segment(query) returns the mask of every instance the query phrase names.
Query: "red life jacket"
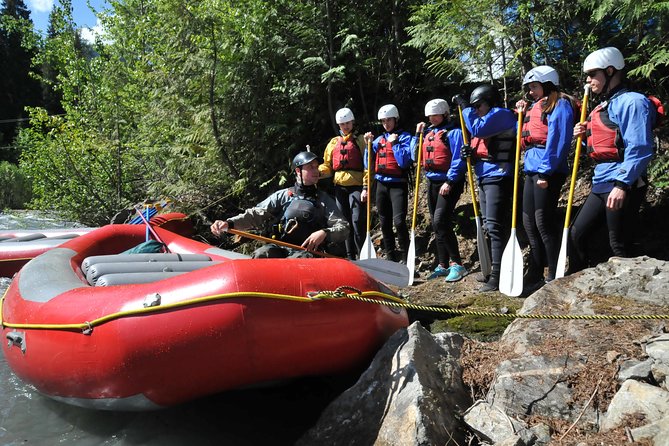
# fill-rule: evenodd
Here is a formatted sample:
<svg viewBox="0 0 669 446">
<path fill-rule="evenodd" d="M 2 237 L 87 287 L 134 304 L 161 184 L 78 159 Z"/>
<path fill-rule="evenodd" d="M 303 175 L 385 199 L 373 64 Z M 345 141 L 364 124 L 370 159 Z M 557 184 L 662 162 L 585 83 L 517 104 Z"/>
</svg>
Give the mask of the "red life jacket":
<svg viewBox="0 0 669 446">
<path fill-rule="evenodd" d="M 452 157 L 452 153 L 448 144 L 446 129 L 437 130 L 433 129 L 426 134 L 423 142 L 422 155 L 422 167 L 427 171 L 435 171 L 446 172 L 450 167 Z"/>
<path fill-rule="evenodd" d="M 545 98 L 531 105 L 523 121 L 521 145 L 524 150 L 531 147 L 544 146 L 544 149 L 547 141 L 548 130 L 547 119 L 546 115 L 543 111 L 543 106 L 547 100 Z"/>
<path fill-rule="evenodd" d="M 510 162 L 514 159 L 515 145 L 515 134 L 514 129 L 510 129 L 499 134 L 486 138 L 472 137 L 470 144 L 475 150 L 474 154 L 475 158 L 485 161 L 492 162 Z"/>
<path fill-rule="evenodd" d="M 587 151 L 589 157 L 598 162 L 614 162 L 623 160 L 624 150 L 624 142 L 618 125 L 611 121 L 608 112 L 608 102 L 604 102 L 596 107 L 591 113 L 586 123 Z M 652 95 L 645 95 L 656 111 L 656 119 L 652 126 L 653 130 L 663 124 L 666 113 L 665 109 L 661 101 L 656 97 Z"/>
<path fill-rule="evenodd" d="M 660 127 L 665 123 L 667 117 L 667 113 L 663 103 L 662 103 L 660 99 L 653 95 L 649 94 L 645 96 L 650 100 L 651 104 L 655 107 L 656 111 L 656 119 L 654 124 L 653 129 Z"/>
<path fill-rule="evenodd" d="M 332 163 L 334 171 L 350 170 L 357 171 L 363 171 L 363 161 L 361 151 L 357 144 L 353 135 L 349 135 L 346 137 L 339 136 L 332 153 Z"/>
<path fill-rule="evenodd" d="M 624 143 L 618 126 L 610 120 L 607 107 L 608 102 L 599 105 L 592 111 L 587 120 L 586 124 L 587 152 L 589 157 L 598 162 L 610 162 L 621 161 L 623 157 Z"/>
<path fill-rule="evenodd" d="M 376 172 L 391 177 L 402 177 L 404 173 L 403 169 L 401 169 L 395 158 L 392 148 L 392 144 L 386 140 L 385 136 L 381 136 L 377 148 L 375 168 Z"/>
</svg>

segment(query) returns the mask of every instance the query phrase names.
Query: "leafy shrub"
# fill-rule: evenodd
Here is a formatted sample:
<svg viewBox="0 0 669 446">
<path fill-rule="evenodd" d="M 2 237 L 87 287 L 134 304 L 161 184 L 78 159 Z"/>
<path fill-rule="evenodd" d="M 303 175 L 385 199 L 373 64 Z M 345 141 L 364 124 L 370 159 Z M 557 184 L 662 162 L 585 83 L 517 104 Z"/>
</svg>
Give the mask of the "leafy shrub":
<svg viewBox="0 0 669 446">
<path fill-rule="evenodd" d="M 3 160 L 0 164 L 0 208 L 21 209 L 31 196 L 31 187 L 29 181 L 19 167 Z"/>
<path fill-rule="evenodd" d="M 65 119 L 47 116 L 44 109 L 31 109 L 31 126 L 21 130 L 16 142 L 22 149 L 20 165 L 24 173 L 30 178 L 32 186 L 32 198 L 29 206 L 34 209 L 60 211 L 67 218 L 91 225 L 99 225 L 109 221 L 109 217 L 123 206 L 119 206 L 116 151 L 103 139 L 91 137 Z"/>
</svg>

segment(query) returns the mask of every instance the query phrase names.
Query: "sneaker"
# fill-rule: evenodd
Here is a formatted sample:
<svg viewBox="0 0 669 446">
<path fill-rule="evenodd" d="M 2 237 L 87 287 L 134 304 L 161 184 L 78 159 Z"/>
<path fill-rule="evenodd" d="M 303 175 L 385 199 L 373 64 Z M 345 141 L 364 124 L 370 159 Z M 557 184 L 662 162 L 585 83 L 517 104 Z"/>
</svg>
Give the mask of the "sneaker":
<svg viewBox="0 0 669 446">
<path fill-rule="evenodd" d="M 444 276 L 448 276 L 449 274 L 450 267 L 446 268 L 440 264 L 439 264 L 428 278 L 428 280 L 434 279 L 435 278 Z"/>
<path fill-rule="evenodd" d="M 448 275 L 445 279 L 446 282 L 455 282 L 461 280 L 468 273 L 466 269 L 462 266 L 457 264 L 452 264 L 449 269 L 450 271 Z"/>
</svg>

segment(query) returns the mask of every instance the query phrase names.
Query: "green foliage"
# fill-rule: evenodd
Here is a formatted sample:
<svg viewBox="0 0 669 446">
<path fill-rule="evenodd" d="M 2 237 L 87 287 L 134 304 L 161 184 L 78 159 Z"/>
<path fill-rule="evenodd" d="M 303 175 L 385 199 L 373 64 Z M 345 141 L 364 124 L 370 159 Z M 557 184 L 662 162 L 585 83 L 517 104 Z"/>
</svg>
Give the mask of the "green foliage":
<svg viewBox="0 0 669 446">
<path fill-rule="evenodd" d="M 658 155 L 649 165 L 648 173 L 651 184 L 658 189 L 665 189 L 669 187 L 669 154 L 665 152 Z"/>
<path fill-rule="evenodd" d="M 444 332 L 454 332 L 463 333 L 471 337 L 480 341 L 493 341 L 499 339 L 508 325 L 513 321 L 509 318 L 478 316 L 457 316 L 450 319 L 437 321 L 431 325 L 431 330 L 433 333 Z"/>
<path fill-rule="evenodd" d="M 21 209 L 30 198 L 30 193 L 31 189 L 29 181 L 20 169 L 15 165 L 3 160 L 0 164 L 0 209 L 8 208 L 11 209 Z"/>
<path fill-rule="evenodd" d="M 24 105 L 36 105 L 39 101 L 41 92 L 39 83 L 30 76 L 31 61 L 37 50 L 37 37 L 33 30 L 32 23 L 29 19 L 29 11 L 22 0 L 2 1 L 0 11 L 0 59 L 1 63 L 0 82 L 0 160 L 6 160 L 16 163 L 19 155 L 12 143 L 20 123 L 28 116 L 24 111 Z"/>
<path fill-rule="evenodd" d="M 60 211 L 65 217 L 75 219 L 87 224 L 95 225 L 108 222 L 108 216 L 122 207 L 116 198 L 118 185 L 128 183 L 125 178 L 116 178 L 116 155 L 113 148 L 104 145 L 105 141 L 97 141 L 92 137 L 81 132 L 78 126 L 61 117 L 49 117 L 43 109 L 32 109 L 31 114 L 31 127 L 22 131 L 17 141 L 23 148 L 20 166 L 32 183 L 33 198 L 29 206 L 39 209 Z"/>
<path fill-rule="evenodd" d="M 547 63 L 558 68 L 564 89 L 580 94 L 581 62 L 586 53 L 602 45 L 617 44 L 629 58 L 630 74 L 666 99 L 666 67 L 669 57 L 667 38 L 668 2 L 606 0 L 600 3 L 560 0 L 501 2 L 497 0 L 432 0 L 341 2 L 332 1 L 248 0 L 239 3 L 226 0 L 109 0 L 109 11 L 98 13 L 106 34 L 91 47 L 82 40 L 72 19 L 72 0 L 59 0 L 51 15 L 49 32 L 44 40 L 26 37 L 39 51 L 33 61 L 35 72 L 66 116 L 51 119 L 42 109 L 33 109 L 31 123 L 21 132 L 16 144 L 25 151 L 20 164 L 33 181 L 35 207 L 59 206 L 86 221 L 104 221 L 120 208 L 149 197 L 171 197 L 182 210 L 211 218 L 245 207 L 292 180 L 288 167 L 292 156 L 309 144 L 319 155 L 336 129 L 333 113 L 345 105 L 355 110 L 357 128 L 377 132 L 376 109 L 389 101 L 399 106 L 406 129 L 422 118 L 423 103 L 464 81 L 508 79 L 507 96 L 509 103 L 516 99 L 518 81 L 531 66 Z"/>
</svg>

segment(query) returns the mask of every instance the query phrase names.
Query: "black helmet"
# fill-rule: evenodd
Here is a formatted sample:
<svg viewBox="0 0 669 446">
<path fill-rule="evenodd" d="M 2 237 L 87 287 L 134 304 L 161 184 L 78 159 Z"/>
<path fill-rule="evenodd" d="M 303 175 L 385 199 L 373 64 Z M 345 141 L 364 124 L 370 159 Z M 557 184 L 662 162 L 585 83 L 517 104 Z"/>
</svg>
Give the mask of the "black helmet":
<svg viewBox="0 0 669 446">
<path fill-rule="evenodd" d="M 486 84 L 478 87 L 474 89 L 470 97 L 470 103 L 474 105 L 484 101 L 490 106 L 494 106 L 499 105 L 500 101 L 500 97 L 498 92 L 492 85 Z"/>
<path fill-rule="evenodd" d="M 296 167 L 300 167 L 318 159 L 317 155 L 312 152 L 303 151 L 297 154 L 294 158 L 292 162 L 292 169 L 295 169 Z"/>
</svg>

